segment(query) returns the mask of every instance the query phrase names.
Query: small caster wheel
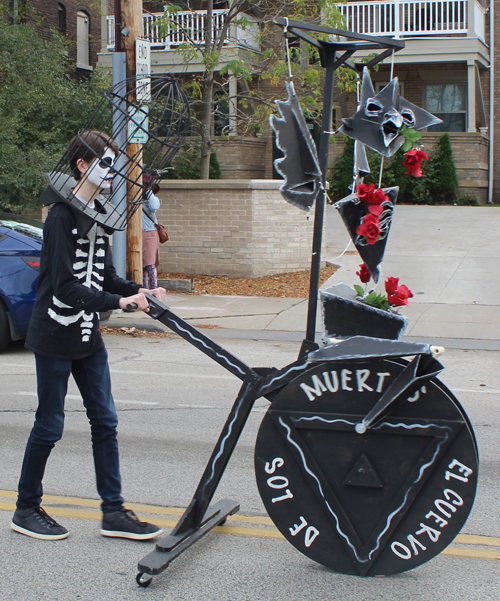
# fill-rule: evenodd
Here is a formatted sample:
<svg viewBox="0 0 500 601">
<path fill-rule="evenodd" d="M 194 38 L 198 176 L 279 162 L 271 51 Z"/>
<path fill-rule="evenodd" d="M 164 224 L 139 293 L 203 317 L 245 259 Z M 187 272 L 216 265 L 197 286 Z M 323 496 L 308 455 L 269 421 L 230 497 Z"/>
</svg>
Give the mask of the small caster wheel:
<svg viewBox="0 0 500 601">
<path fill-rule="evenodd" d="M 139 586 L 145 588 L 149 586 L 151 584 L 153 576 L 149 574 L 145 573 L 138 573 L 136 577 L 136 581 Z"/>
<path fill-rule="evenodd" d="M 227 520 L 227 516 L 225 519 L 220 522 L 219 522 L 218 526 L 222 526 L 226 524 Z"/>
</svg>

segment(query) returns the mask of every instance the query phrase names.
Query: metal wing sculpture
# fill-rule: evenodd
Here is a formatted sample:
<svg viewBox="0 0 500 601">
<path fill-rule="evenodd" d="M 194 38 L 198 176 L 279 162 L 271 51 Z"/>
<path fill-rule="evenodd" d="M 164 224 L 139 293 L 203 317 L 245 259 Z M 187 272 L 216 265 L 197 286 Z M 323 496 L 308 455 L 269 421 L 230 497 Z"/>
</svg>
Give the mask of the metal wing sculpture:
<svg viewBox="0 0 500 601">
<path fill-rule="evenodd" d="M 285 180 L 281 186 L 280 191 L 285 200 L 303 210 L 308 211 L 314 203 L 322 185 L 322 176 L 316 147 L 308 128 L 292 83 L 286 83 L 287 101 L 276 101 L 281 117 L 274 115 L 270 116 L 270 125 L 276 135 L 276 144 L 285 156 L 274 161 L 274 165 L 277 171 Z"/>
<path fill-rule="evenodd" d="M 376 95 L 367 67 L 363 69 L 363 74 L 360 104 L 356 113 L 350 118 L 342 120 L 342 125 L 338 131 L 364 144 L 376 152 L 386 157 L 392 156 L 404 143 L 405 139 L 401 132 L 404 126 L 411 129 L 420 130 L 442 122 L 441 120 L 425 110 L 411 103 L 404 98 L 400 96 L 398 78 L 394 78 Z"/>
</svg>

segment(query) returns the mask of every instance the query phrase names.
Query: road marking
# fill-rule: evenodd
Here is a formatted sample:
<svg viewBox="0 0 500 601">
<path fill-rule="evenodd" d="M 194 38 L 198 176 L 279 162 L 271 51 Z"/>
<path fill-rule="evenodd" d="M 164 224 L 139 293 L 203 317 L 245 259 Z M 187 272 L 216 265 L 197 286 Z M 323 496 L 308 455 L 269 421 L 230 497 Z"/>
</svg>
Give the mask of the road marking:
<svg viewBox="0 0 500 601">
<path fill-rule="evenodd" d="M 122 400 L 114 399 L 115 403 L 127 404 L 150 405 L 157 405 L 160 403 L 155 402 L 151 402 L 128 400 Z M 15 393 L 15 395 L 28 396 L 37 397 L 37 392 L 20 391 Z M 65 397 L 69 399 L 82 400 L 81 395 L 67 394 Z"/>
<path fill-rule="evenodd" d="M 208 374 L 190 373 L 175 371 L 177 372 L 165 372 L 167 371 L 154 372 L 134 370 L 126 370 L 114 369 L 110 367 L 110 372 L 113 374 L 129 374 L 134 375 L 157 376 L 171 378 L 175 377 L 189 379 L 212 379 L 217 380 L 221 379 L 226 380 L 235 380 L 235 376 L 223 374 Z M 33 373 L 32 375 L 35 375 L 35 364 L 22 364 L 0 363 L 0 367 L 23 368 L 27 368 L 31 369 Z M 13 374 L 1 374 L 4 375 L 15 375 Z"/>
<path fill-rule="evenodd" d="M 449 389 L 453 392 L 469 392 L 485 394 L 500 394 L 500 390 L 487 390 L 459 388 L 451 388 Z"/>
<path fill-rule="evenodd" d="M 471 559 L 494 560 L 500 560 L 500 538 L 476 535 L 460 534 L 455 539 L 452 544 L 442 551 L 441 555 Z M 55 517 L 82 519 L 97 522 L 101 522 L 100 501 L 92 499 L 51 495 L 44 495 L 44 505 L 48 510 L 49 514 Z M 227 518 L 227 523 L 223 526 L 214 527 L 214 532 L 247 537 L 285 540 L 284 536 L 275 528 L 271 518 L 264 516 L 253 516 L 236 514 Z M 184 512 L 184 508 L 164 507 L 144 504 L 126 503 L 127 507 L 142 514 L 150 515 L 154 518 L 148 517 L 154 524 L 166 529 L 172 529 L 177 523 L 178 519 L 170 519 L 156 516 L 181 516 Z M 0 501 L 0 511 L 14 512 L 15 508 L 15 501 Z M 17 491 L 0 490 L 0 498 L 7 499 L 17 499 Z M 258 528 L 249 526 L 233 525 L 229 522 L 235 523 L 259 525 Z M 495 549 L 486 549 L 478 547 L 495 547 Z"/>
<path fill-rule="evenodd" d="M 110 369 L 111 374 L 132 374 L 148 376 L 161 376 L 170 378 L 173 377 L 179 377 L 185 379 L 220 379 L 235 380 L 236 376 L 227 375 L 223 374 L 219 375 L 176 372 L 164 372 L 166 371 L 159 372 L 139 371 Z"/>
</svg>

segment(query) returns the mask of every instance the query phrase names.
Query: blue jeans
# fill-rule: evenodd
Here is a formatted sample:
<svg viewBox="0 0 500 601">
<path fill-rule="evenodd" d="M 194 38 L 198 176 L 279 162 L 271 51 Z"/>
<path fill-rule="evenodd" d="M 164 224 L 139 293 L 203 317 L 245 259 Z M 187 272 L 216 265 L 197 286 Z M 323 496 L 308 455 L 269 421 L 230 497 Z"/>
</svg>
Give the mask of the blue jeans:
<svg viewBox="0 0 500 601">
<path fill-rule="evenodd" d="M 106 349 L 104 347 L 90 356 L 77 360 L 64 360 L 35 355 L 36 362 L 38 397 L 39 402 L 35 418 L 35 422 L 27 443 L 19 484 L 17 506 L 20 510 L 40 506 L 43 493 L 42 481 L 47 460 L 56 442 L 61 439 L 64 425 L 64 405 L 70 373 L 72 374 L 81 394 L 90 424 L 97 489 L 102 501 L 102 512 L 114 512 L 122 506 L 121 483 L 117 437 L 117 415 L 111 391 L 111 383 Z"/>
</svg>

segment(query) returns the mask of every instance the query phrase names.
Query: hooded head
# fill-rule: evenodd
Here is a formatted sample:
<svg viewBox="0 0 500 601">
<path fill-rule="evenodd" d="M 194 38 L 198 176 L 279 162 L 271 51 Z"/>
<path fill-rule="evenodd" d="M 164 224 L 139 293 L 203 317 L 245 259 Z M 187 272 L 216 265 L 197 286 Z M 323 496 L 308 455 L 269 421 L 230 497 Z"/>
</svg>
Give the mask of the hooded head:
<svg viewBox="0 0 500 601">
<path fill-rule="evenodd" d="M 62 163 L 69 166 L 70 175 L 61 171 L 53 171 L 49 176 L 49 185 L 40 199 L 45 205 L 63 201 L 71 206 L 75 213 L 79 233 L 84 236 L 95 222 L 112 231 L 125 229 L 126 223 L 126 215 L 123 211 L 119 211 L 110 200 L 108 196 L 101 195 L 101 191 L 107 191 L 111 188 L 113 179 L 119 173 L 115 168 L 115 164 L 120 154 L 119 148 L 112 138 L 103 132 L 92 130 L 82 130 L 70 142 Z"/>
<path fill-rule="evenodd" d="M 71 140 L 68 149 L 68 160 L 74 178 L 79 184 L 80 188 L 86 180 L 98 190 L 110 188 L 114 173 L 112 168 L 119 152 L 118 146 L 108 135 L 103 132 L 93 131 L 82 131 Z"/>
</svg>

